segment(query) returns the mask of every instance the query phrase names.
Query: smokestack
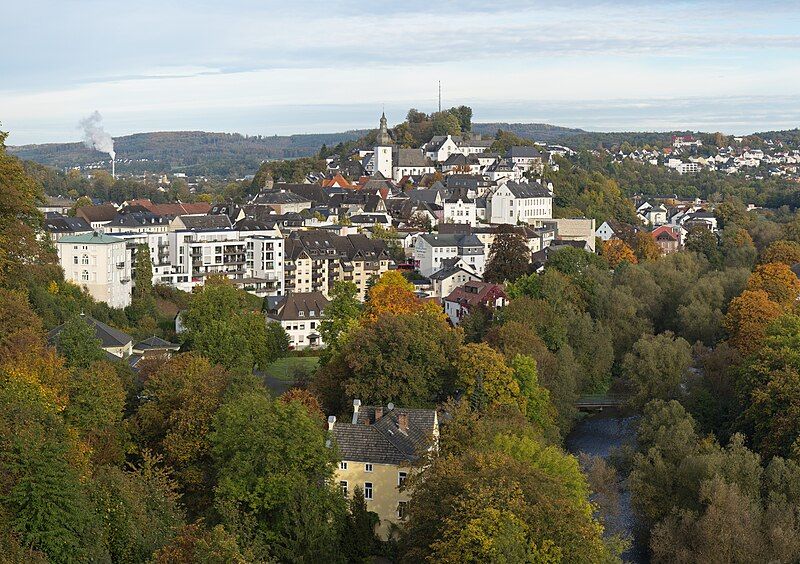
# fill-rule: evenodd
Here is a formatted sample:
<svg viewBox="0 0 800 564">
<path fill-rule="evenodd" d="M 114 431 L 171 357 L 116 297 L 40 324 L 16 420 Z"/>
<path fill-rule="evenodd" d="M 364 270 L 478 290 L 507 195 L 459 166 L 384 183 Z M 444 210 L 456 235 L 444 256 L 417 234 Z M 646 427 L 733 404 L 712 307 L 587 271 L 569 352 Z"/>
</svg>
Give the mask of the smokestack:
<svg viewBox="0 0 800 564">
<path fill-rule="evenodd" d="M 98 111 L 95 111 L 86 118 L 80 121 L 79 126 L 83 129 L 84 135 L 83 141 L 86 146 L 108 154 L 111 158 L 112 162 L 112 176 L 115 176 L 115 155 L 113 138 L 102 128 L 102 117 Z"/>
</svg>

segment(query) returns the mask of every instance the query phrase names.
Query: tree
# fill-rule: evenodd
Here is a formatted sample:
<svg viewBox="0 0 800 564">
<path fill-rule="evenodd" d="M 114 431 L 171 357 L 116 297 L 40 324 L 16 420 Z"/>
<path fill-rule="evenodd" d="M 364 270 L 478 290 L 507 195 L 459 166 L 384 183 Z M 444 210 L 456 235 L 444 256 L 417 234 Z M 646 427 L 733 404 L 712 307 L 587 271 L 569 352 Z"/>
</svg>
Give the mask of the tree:
<svg viewBox="0 0 800 564">
<path fill-rule="evenodd" d="M 443 135 L 451 135 L 455 136 L 461 134 L 461 124 L 460 117 L 457 117 L 452 113 L 448 111 L 433 113 L 430 133 L 432 136 Z"/>
<path fill-rule="evenodd" d="M 149 246 L 145 244 L 137 245 L 135 264 L 135 283 L 133 289 L 133 299 L 141 299 L 151 295 L 153 286 L 152 279 L 153 274 Z"/>
<path fill-rule="evenodd" d="M 285 403 L 271 400 L 262 387 L 231 395 L 215 415 L 211 437 L 214 465 L 218 478 L 215 502 L 225 525 L 236 532 L 240 546 L 251 548 L 256 559 L 263 559 L 272 553 L 278 560 L 311 558 L 315 555 L 328 554 L 333 560 L 339 545 L 339 532 L 344 512 L 344 499 L 331 483 L 336 450 L 325 446 L 326 430 L 308 415 L 304 407 L 297 402 Z"/>
<path fill-rule="evenodd" d="M 245 293 L 237 289 L 226 279 L 209 279 L 200 291 L 194 295 L 189 306 L 184 315 L 184 322 L 188 331 L 188 340 L 194 350 L 202 354 L 213 363 L 218 363 L 234 373 L 250 374 L 255 366 L 263 368 L 276 359 L 288 349 L 288 338 L 279 324 L 267 323 L 262 313 L 248 310 Z"/>
<path fill-rule="evenodd" d="M 461 347 L 456 359 L 455 366 L 457 375 L 456 384 L 466 397 L 470 397 L 477 392 L 484 394 L 487 402 L 487 407 L 494 407 L 498 405 L 512 405 L 518 408 L 524 414 L 526 410 L 525 398 L 521 396 L 519 383 L 514 379 L 514 371 L 507 365 L 502 354 L 496 352 L 487 345 L 471 343 Z"/>
<path fill-rule="evenodd" d="M 528 420 L 534 425 L 542 430 L 543 434 L 554 442 L 558 441 L 558 429 L 555 423 L 557 413 L 550 400 L 550 394 L 547 389 L 539 385 L 536 360 L 532 357 L 521 355 L 516 355 L 511 362 L 514 378 L 518 384 L 521 398 L 525 399 L 525 407 L 524 412 Z"/>
<path fill-rule="evenodd" d="M 432 312 L 441 310 L 436 306 L 432 306 L 429 302 L 424 302 L 415 295 L 413 286 L 399 271 L 389 270 L 381 275 L 377 282 L 368 290 L 367 300 L 364 310 L 364 315 L 367 319 L 374 320 L 384 315 L 400 315 L 418 312 L 425 310 Z"/>
<path fill-rule="evenodd" d="M 27 279 L 28 271 L 44 266 L 55 264 L 56 256 L 51 247 L 37 236 L 41 227 L 42 217 L 36 206 L 43 198 L 43 193 L 40 185 L 27 175 L 20 161 L 6 152 L 5 141 L 7 134 L 0 131 L 0 287 L 15 287 L 23 280 Z"/>
<path fill-rule="evenodd" d="M 790 267 L 782 263 L 768 263 L 757 266 L 747 283 L 747 291 L 763 291 L 768 294 L 769 299 L 785 308 L 792 306 L 800 294 L 800 280 Z"/>
<path fill-rule="evenodd" d="M 45 342 L 44 335 L 44 329 L 41 318 L 34 313 L 29 304 L 27 297 L 23 292 L 0 289 L 0 364 L 10 359 L 32 353 L 37 354 L 43 351 Z"/>
<path fill-rule="evenodd" d="M 645 335 L 635 343 L 631 352 L 626 355 L 622 367 L 622 371 L 632 392 L 631 402 L 640 408 L 653 399 L 671 399 L 675 397 L 692 362 L 691 347 L 687 341 L 667 331 L 658 335 Z"/>
<path fill-rule="evenodd" d="M 349 332 L 339 350 L 319 372 L 312 386 L 322 400 L 326 413 L 339 413 L 345 405 L 345 398 L 358 398 L 365 402 L 381 405 L 391 402 L 408 407 L 426 407 L 434 404 L 438 397 L 452 390 L 452 368 L 461 340 L 461 333 L 452 329 L 439 313 L 419 312 L 400 315 L 383 315 L 376 319 L 359 325 Z"/>
<path fill-rule="evenodd" d="M 88 368 L 92 363 L 105 359 L 105 354 L 101 346 L 101 341 L 95 335 L 93 327 L 81 316 L 72 316 L 65 324 L 58 335 L 57 348 L 60 354 L 66 359 L 69 366 L 77 368 Z"/>
<path fill-rule="evenodd" d="M 246 564 L 255 560 L 249 551 L 242 551 L 239 546 L 236 537 L 232 534 L 222 525 L 217 525 L 209 530 L 202 521 L 184 526 L 172 540 L 153 554 L 152 561 L 156 564 L 168 564 L 188 562 L 195 562 L 199 564 Z"/>
<path fill-rule="evenodd" d="M 760 258 L 759 262 L 763 264 L 772 263 L 782 263 L 790 267 L 800 262 L 800 243 L 793 241 L 780 240 L 772 243 L 765 249 Z"/>
<path fill-rule="evenodd" d="M 686 236 L 685 249 L 704 255 L 712 265 L 719 266 L 722 260 L 722 257 L 718 247 L 718 242 L 716 236 L 709 230 L 703 227 L 693 227 Z"/>
<path fill-rule="evenodd" d="M 20 379 L 0 368 L 0 473 L 4 477 L 1 495 L 4 516 L 10 520 L 10 526 L 19 536 L 21 543 L 46 554 L 50 562 L 84 561 L 100 555 L 94 533 L 95 521 L 81 479 L 81 455 L 73 436 L 59 414 L 59 407 L 52 403 L 36 383 Z"/>
<path fill-rule="evenodd" d="M 330 302 L 325 308 L 319 328 L 322 339 L 326 346 L 326 361 L 332 351 L 336 350 L 338 346 L 338 339 L 352 324 L 356 322 L 361 312 L 362 306 L 357 298 L 358 288 L 353 282 L 336 281 L 330 294 Z"/>
<path fill-rule="evenodd" d="M 112 466 L 99 466 L 91 479 L 91 498 L 101 522 L 97 532 L 113 563 L 134 563 L 148 561 L 154 551 L 166 544 L 173 536 L 175 530 L 183 524 L 183 517 L 178 505 L 178 494 L 166 471 L 158 466 L 159 459 L 145 452 L 142 465 L 125 471 Z"/>
<path fill-rule="evenodd" d="M 173 357 L 148 377 L 141 395 L 146 399 L 137 412 L 135 418 L 135 438 L 143 448 L 147 448 L 160 455 L 173 470 L 188 511 L 193 516 L 201 515 L 207 510 L 211 502 L 210 496 L 213 483 L 210 455 L 210 440 L 211 422 L 229 384 L 229 376 L 224 370 L 213 366 L 204 358 L 194 353 L 186 353 Z"/>
<path fill-rule="evenodd" d="M 602 541 L 602 526 L 593 520 L 591 507 L 588 503 L 588 488 L 575 459 L 562 453 L 558 447 L 547 446 L 532 436 L 524 425 L 506 433 L 498 429 L 488 435 L 473 428 L 458 444 L 461 450 L 450 451 L 451 438 L 443 433 L 441 451 L 413 482 L 409 516 L 402 538 L 403 557 L 407 561 L 420 561 L 431 555 L 435 561 L 452 562 L 496 561 L 501 562 L 602 561 L 615 559 L 614 551 Z M 463 433 L 466 429 L 455 420 L 446 433 Z"/>
<path fill-rule="evenodd" d="M 632 249 L 626 243 L 620 239 L 610 239 L 601 243 L 600 253 L 606 260 L 611 268 L 617 268 L 621 263 L 626 262 L 632 264 L 638 263 L 638 260 Z"/>
<path fill-rule="evenodd" d="M 657 260 L 661 257 L 661 249 L 655 242 L 651 234 L 643 231 L 637 231 L 634 236 L 634 239 L 632 249 L 639 262 L 645 262 Z"/>
<path fill-rule="evenodd" d="M 760 290 L 747 290 L 731 301 L 723 322 L 724 327 L 730 335 L 730 341 L 741 353 L 745 355 L 757 349 L 764 335 L 765 330 L 768 324 L 781 315 L 782 309 L 780 305 L 772 301 L 766 291 Z"/>
<path fill-rule="evenodd" d="M 524 236 L 509 226 L 500 226 L 490 248 L 489 259 L 484 272 L 484 279 L 489 282 L 502 283 L 506 281 L 512 282 L 528 273 L 531 254 Z"/>
<path fill-rule="evenodd" d="M 380 545 L 380 541 L 375 532 L 379 519 L 377 514 L 368 510 L 361 486 L 355 486 L 349 505 L 349 512 L 346 517 L 343 534 L 343 548 L 348 561 L 355 562 L 362 561 L 376 553 Z"/>
</svg>

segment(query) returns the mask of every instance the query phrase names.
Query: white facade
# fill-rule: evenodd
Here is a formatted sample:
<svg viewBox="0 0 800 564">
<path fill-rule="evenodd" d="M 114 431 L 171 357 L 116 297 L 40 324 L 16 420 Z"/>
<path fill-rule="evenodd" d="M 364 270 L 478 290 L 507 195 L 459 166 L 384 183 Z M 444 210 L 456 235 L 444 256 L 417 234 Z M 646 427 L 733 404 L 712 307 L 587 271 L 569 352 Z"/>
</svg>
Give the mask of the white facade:
<svg viewBox="0 0 800 564">
<path fill-rule="evenodd" d="M 56 243 L 60 261 L 66 279 L 86 289 L 95 300 L 103 302 L 114 308 L 123 308 L 131 304 L 131 257 L 124 240 L 95 232 L 90 234 L 63 237 Z"/>
<path fill-rule="evenodd" d="M 552 196 L 542 194 L 540 186 L 536 185 L 536 191 L 525 190 L 524 184 L 520 184 L 522 190 L 515 194 L 508 184 L 503 184 L 487 197 L 487 218 L 491 224 L 503 224 L 532 223 L 537 220 L 552 218 Z"/>
<path fill-rule="evenodd" d="M 447 199 L 443 203 L 443 223 L 467 224 L 473 226 L 477 226 L 477 210 L 474 200 L 458 198 L 454 200 Z"/>
<path fill-rule="evenodd" d="M 485 269 L 486 257 L 483 245 L 474 235 L 447 235 L 425 234 L 417 237 L 414 253 L 415 264 L 422 275 L 428 277 L 442 268 L 442 261 L 458 257 L 463 263 L 464 267 L 473 270 L 478 276 L 482 276 Z"/>
<path fill-rule="evenodd" d="M 374 171 L 380 172 L 385 178 L 392 178 L 392 146 L 377 146 L 374 149 L 373 161 L 374 159 Z"/>
</svg>

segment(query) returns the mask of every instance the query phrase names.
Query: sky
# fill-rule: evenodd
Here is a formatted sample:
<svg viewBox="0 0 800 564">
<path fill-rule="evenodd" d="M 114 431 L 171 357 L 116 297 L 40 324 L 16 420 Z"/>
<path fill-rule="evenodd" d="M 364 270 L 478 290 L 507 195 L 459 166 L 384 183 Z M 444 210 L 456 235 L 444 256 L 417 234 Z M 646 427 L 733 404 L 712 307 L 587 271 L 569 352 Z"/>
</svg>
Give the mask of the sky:
<svg viewBox="0 0 800 564">
<path fill-rule="evenodd" d="M 429 112 L 437 107 L 437 82 L 442 81 L 442 106 L 471 105 L 475 121 L 540 122 L 600 131 L 693 129 L 737 133 L 800 127 L 800 2 L 687 0 L 543 1 L 373 1 L 171 0 L 120 2 L 85 0 L 0 0 L 3 44 L 0 48 L 0 129 L 11 132 L 7 144 L 77 141 L 83 137 L 77 123 L 97 109 L 103 116 L 106 129 L 115 136 L 144 131 L 201 130 L 261 135 L 332 132 L 375 126 L 384 108 L 391 124 L 401 122 L 410 106 Z"/>
</svg>

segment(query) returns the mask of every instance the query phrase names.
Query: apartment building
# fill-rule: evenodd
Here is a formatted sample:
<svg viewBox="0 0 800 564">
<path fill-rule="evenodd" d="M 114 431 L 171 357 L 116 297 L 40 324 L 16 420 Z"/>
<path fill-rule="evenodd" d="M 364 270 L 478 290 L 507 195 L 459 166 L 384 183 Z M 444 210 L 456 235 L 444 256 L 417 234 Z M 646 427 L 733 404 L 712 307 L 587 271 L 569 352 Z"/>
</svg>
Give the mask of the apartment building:
<svg viewBox="0 0 800 564">
<path fill-rule="evenodd" d="M 131 304 L 131 256 L 124 239 L 96 232 L 86 234 L 63 236 L 56 244 L 60 263 L 64 271 L 65 279 L 85 288 L 95 300 L 104 302 L 115 308 L 123 308 Z"/>
<path fill-rule="evenodd" d="M 486 256 L 483 243 L 474 235 L 469 233 L 455 233 L 447 234 L 427 233 L 417 236 L 414 252 L 415 264 L 423 276 L 428 277 L 442 268 L 446 260 L 458 257 L 462 259 L 463 264 L 479 276 L 483 275 L 486 262 Z"/>
</svg>

